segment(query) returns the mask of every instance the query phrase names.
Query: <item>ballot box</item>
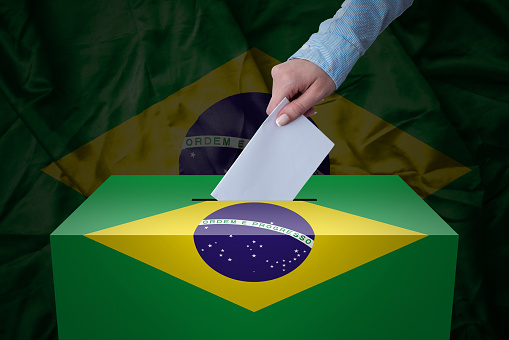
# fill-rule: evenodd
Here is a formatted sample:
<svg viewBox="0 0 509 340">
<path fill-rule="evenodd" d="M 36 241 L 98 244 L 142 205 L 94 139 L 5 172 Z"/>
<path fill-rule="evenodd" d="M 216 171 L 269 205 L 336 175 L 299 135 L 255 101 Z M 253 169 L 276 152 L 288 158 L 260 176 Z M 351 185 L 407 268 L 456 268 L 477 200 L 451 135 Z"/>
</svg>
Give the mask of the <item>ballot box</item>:
<svg viewBox="0 0 509 340">
<path fill-rule="evenodd" d="M 51 243 L 59 339 L 359 339 L 424 340 L 449 338 L 458 236 L 420 197 L 397 176 L 316 176 L 310 179 L 294 201 L 245 202 L 241 201 L 215 201 L 210 195 L 222 176 L 112 176 L 51 234 Z"/>
</svg>

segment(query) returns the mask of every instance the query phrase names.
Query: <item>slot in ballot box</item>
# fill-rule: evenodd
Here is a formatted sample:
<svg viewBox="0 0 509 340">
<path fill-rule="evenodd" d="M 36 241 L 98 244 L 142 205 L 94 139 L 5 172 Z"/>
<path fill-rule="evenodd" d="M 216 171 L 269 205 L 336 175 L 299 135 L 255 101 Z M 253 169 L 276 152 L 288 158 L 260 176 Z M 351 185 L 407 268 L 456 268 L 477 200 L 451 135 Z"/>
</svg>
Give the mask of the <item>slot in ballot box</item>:
<svg viewBox="0 0 509 340">
<path fill-rule="evenodd" d="M 59 339 L 339 339 L 449 339 L 458 236 L 420 197 L 397 176 L 312 176 L 295 201 L 241 202 L 211 200 L 210 194 L 222 176 L 112 176 L 51 234 L 51 241 Z"/>
</svg>

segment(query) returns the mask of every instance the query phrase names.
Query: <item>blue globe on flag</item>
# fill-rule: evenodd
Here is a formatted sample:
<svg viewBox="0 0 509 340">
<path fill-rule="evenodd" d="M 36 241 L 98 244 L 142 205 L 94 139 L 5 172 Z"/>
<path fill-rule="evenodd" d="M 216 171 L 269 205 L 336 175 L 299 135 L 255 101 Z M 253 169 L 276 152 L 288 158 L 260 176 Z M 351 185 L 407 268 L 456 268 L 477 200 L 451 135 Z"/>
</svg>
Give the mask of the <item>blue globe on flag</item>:
<svg viewBox="0 0 509 340">
<path fill-rule="evenodd" d="M 223 175 L 227 172 L 263 122 L 267 118 L 266 111 L 271 95 L 266 93 L 249 92 L 230 96 L 215 103 L 202 113 L 188 131 L 184 140 L 179 158 L 179 174 L 184 175 Z M 315 174 L 330 175 L 330 163 L 328 155 L 318 168 Z M 312 118 L 307 118 L 313 123 Z"/>
<path fill-rule="evenodd" d="M 258 282 L 272 280 L 283 276 L 291 272 L 303 263 L 312 249 L 315 236 L 313 230 L 307 221 L 295 212 L 283 207 L 273 204 L 254 202 L 250 202 L 229 206 L 216 211 L 205 218 L 197 227 L 194 234 L 194 240 L 196 248 L 202 259 L 213 269 L 223 275 L 236 280 L 252 282 Z"/>
</svg>

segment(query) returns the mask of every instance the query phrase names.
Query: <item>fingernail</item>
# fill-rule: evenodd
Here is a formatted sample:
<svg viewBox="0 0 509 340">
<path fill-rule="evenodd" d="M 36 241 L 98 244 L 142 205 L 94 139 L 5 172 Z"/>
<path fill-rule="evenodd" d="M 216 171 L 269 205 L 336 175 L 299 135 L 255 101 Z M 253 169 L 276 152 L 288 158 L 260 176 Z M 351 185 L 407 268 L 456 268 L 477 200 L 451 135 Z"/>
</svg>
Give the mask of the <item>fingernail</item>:
<svg viewBox="0 0 509 340">
<path fill-rule="evenodd" d="M 276 124 L 281 127 L 289 123 L 290 119 L 286 114 L 283 114 L 276 119 Z"/>
<path fill-rule="evenodd" d="M 313 111 L 315 112 L 310 115 L 311 116 L 312 116 L 318 113 L 316 112 L 318 111 Z"/>
</svg>

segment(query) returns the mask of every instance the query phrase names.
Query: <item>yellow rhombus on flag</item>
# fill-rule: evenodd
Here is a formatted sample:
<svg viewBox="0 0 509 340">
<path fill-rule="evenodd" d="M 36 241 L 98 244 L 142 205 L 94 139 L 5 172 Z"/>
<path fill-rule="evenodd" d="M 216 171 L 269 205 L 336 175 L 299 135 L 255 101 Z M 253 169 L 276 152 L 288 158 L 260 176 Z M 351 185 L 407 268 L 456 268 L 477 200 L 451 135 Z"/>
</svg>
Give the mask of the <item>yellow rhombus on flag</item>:
<svg viewBox="0 0 509 340">
<path fill-rule="evenodd" d="M 86 196 L 90 195 L 111 175 L 157 174 L 164 175 L 179 175 L 179 159 L 187 133 L 203 112 L 213 105 L 226 98 L 243 93 L 270 93 L 272 79 L 270 74 L 271 68 L 280 62 L 255 48 L 252 48 L 163 100 L 44 168 L 44 172 Z M 468 172 L 468 168 L 391 124 L 340 96 L 334 93 L 315 107 L 318 114 L 312 117 L 317 126 L 336 144 L 330 154 L 330 174 L 398 174 L 422 197 L 426 197 Z"/>
<path fill-rule="evenodd" d="M 197 204 L 87 234 L 85 236 L 104 245 L 120 252 L 254 312 L 273 304 L 375 259 L 428 236 L 421 233 L 306 202 L 277 202 L 277 205 L 295 211 L 315 227 L 316 243 L 305 262 L 295 271 L 281 278 L 264 282 L 244 282 L 220 275 L 205 263 L 199 255 L 194 245 L 193 233 L 201 218 L 221 208 L 230 206 L 233 202 L 204 202 Z M 336 221 L 337 225 L 331 225 L 331 221 Z M 180 259 L 175 262 L 168 259 Z"/>
</svg>

